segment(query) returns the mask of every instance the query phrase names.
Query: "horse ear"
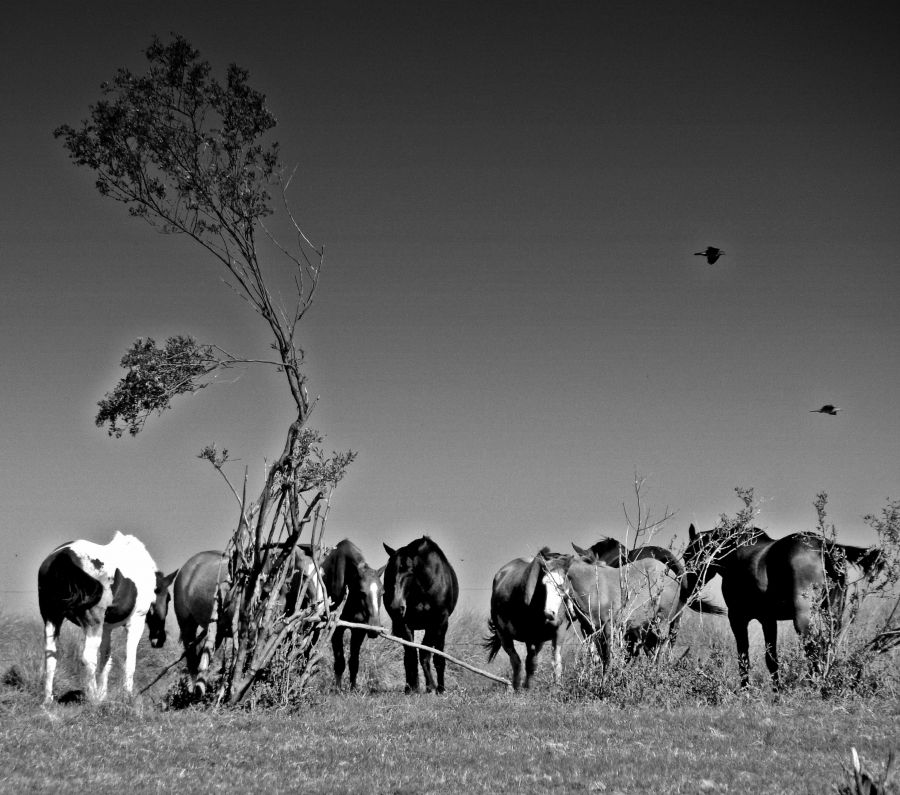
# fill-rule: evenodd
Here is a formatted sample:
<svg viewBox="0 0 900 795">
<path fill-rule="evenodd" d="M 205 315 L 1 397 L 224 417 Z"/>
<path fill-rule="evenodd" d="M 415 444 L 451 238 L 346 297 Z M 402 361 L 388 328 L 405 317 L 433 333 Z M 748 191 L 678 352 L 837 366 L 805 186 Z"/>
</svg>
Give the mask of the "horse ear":
<svg viewBox="0 0 900 795">
<path fill-rule="evenodd" d="M 534 557 L 530 564 L 526 573 L 525 595 L 525 604 L 530 606 L 541 573 L 542 565 L 542 559 L 540 554 Z"/>
<path fill-rule="evenodd" d="M 167 589 L 171 586 L 180 570 L 181 569 L 176 569 L 168 575 L 163 578 L 163 580 Z"/>
<path fill-rule="evenodd" d="M 396 551 L 385 543 L 383 541 L 383 546 L 389 557 L 393 557 L 396 555 Z"/>
<path fill-rule="evenodd" d="M 698 536 L 696 529 L 692 522 L 689 527 L 689 537 L 691 541 L 696 540 Z"/>
<path fill-rule="evenodd" d="M 387 567 L 387 563 L 376 570 L 376 573 L 379 579 L 381 579 Z"/>
<path fill-rule="evenodd" d="M 580 547 L 573 542 L 570 542 L 572 547 L 576 553 L 583 556 L 587 554 L 586 550 Z"/>
</svg>

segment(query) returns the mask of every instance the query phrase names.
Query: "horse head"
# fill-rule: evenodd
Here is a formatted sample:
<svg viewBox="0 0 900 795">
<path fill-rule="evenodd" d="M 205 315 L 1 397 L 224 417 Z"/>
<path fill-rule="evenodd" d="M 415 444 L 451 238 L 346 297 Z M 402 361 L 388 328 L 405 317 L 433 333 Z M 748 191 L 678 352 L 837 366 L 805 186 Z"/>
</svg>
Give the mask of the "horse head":
<svg viewBox="0 0 900 795">
<path fill-rule="evenodd" d="M 388 570 L 393 569 L 392 589 L 389 595 L 390 599 L 389 610 L 404 619 L 407 608 L 407 600 L 409 592 L 416 586 L 415 558 L 408 554 L 402 554 L 385 543 L 382 544 L 390 559 L 384 568 Z M 400 552 L 405 552 L 405 548 Z"/>
<path fill-rule="evenodd" d="M 600 537 L 602 538 L 585 550 L 572 542 L 572 547 L 584 562 L 591 564 L 602 563 L 618 567 L 624 561 L 627 555 L 627 548 L 619 541 L 610 537 Z"/>
<path fill-rule="evenodd" d="M 169 590 L 178 572 L 176 569 L 166 577 L 159 571 L 155 572 L 156 582 L 154 593 L 154 599 L 147 613 L 146 619 L 151 647 L 160 649 L 166 642 L 166 620 L 171 598 Z"/>
<path fill-rule="evenodd" d="M 560 615 L 568 585 L 566 571 L 573 557 L 552 553 L 545 547 L 532 559 L 525 573 L 525 602 L 528 607 L 542 610 L 544 619 L 550 626 L 559 626 L 561 619 Z"/>
<path fill-rule="evenodd" d="M 372 625 L 381 626 L 381 611 L 384 591 L 381 579 L 387 565 L 374 569 L 364 561 L 360 561 L 358 566 L 359 584 L 363 605 L 363 611 L 366 615 L 363 622 Z M 367 634 L 371 638 L 378 637 L 379 633 L 371 629 Z"/>
</svg>

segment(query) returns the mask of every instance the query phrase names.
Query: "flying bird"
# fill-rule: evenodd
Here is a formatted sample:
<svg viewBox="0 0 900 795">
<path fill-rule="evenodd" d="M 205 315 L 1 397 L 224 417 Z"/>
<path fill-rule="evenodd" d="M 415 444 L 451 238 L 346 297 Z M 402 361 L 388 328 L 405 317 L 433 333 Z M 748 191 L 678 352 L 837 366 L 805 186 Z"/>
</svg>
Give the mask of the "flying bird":
<svg viewBox="0 0 900 795">
<path fill-rule="evenodd" d="M 809 411 L 812 413 L 820 413 L 827 414 L 832 416 L 836 416 L 837 412 L 843 409 L 830 404 L 824 404 L 821 408 Z"/>
<path fill-rule="evenodd" d="M 722 250 L 713 246 L 709 246 L 703 251 L 699 252 L 695 252 L 695 256 L 705 256 L 708 263 L 713 264 L 717 261 L 719 257 L 726 253 Z"/>
</svg>

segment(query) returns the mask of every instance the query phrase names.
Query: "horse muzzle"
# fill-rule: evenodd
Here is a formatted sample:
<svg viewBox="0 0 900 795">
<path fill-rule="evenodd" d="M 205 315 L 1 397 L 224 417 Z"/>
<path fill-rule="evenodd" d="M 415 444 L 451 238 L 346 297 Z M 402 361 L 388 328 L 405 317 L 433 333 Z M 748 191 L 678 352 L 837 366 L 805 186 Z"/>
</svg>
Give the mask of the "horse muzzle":
<svg viewBox="0 0 900 795">
<path fill-rule="evenodd" d="M 165 645 L 166 639 L 166 633 L 161 634 L 150 637 L 150 646 L 153 648 L 161 648 Z"/>
</svg>

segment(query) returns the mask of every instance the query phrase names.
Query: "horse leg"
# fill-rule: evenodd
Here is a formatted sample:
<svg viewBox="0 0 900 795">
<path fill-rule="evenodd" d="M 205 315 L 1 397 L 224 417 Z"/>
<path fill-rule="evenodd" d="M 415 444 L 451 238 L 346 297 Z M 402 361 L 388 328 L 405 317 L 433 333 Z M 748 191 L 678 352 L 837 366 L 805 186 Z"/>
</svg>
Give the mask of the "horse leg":
<svg viewBox="0 0 900 795">
<path fill-rule="evenodd" d="M 184 650 L 184 654 L 189 674 L 193 677 L 197 673 L 199 662 L 198 645 L 199 641 L 197 635 L 198 626 L 194 623 L 189 624 L 185 623 L 181 628 L 181 638 Z"/>
<path fill-rule="evenodd" d="M 136 667 L 137 648 L 142 634 L 145 621 L 145 615 L 140 615 L 134 612 L 126 624 L 126 647 L 124 681 L 124 689 L 126 693 L 131 694 L 133 690 L 133 684 Z"/>
<path fill-rule="evenodd" d="M 513 689 L 517 691 L 521 686 L 521 680 L 522 664 L 520 656 L 517 651 L 514 643 L 512 639 L 504 636 L 500 638 L 502 647 L 507 654 L 512 668 L 512 681 Z"/>
<path fill-rule="evenodd" d="M 44 629 L 45 631 L 45 657 L 44 680 L 44 704 L 52 702 L 53 698 L 53 684 L 57 662 L 57 650 L 62 621 L 57 622 L 53 621 L 45 621 Z"/>
<path fill-rule="evenodd" d="M 524 688 L 527 689 L 530 687 L 531 680 L 535 673 L 537 668 L 537 658 L 543 646 L 543 642 L 537 642 L 533 643 L 526 643 L 525 679 Z"/>
<path fill-rule="evenodd" d="M 447 621 L 443 621 L 437 629 L 430 629 L 425 633 L 425 637 L 422 641 L 426 646 L 430 646 L 438 651 L 444 651 L 444 643 L 447 637 Z M 447 661 L 441 654 L 436 654 L 432 655 L 431 652 L 427 652 L 430 661 L 433 657 L 434 666 L 434 670 L 437 675 L 437 686 L 434 692 L 439 693 L 444 693 L 444 672 L 447 666 Z M 434 683 L 433 681 L 430 687 L 427 683 L 431 678 L 431 666 L 425 672 L 426 690 L 430 690 Z M 422 662 L 423 668 L 426 663 Z"/>
<path fill-rule="evenodd" d="M 749 641 L 748 628 L 749 620 L 740 616 L 729 614 L 729 621 L 735 640 L 737 648 L 738 662 L 741 683 L 741 687 L 745 687 L 749 685 L 749 672 L 750 668 L 749 655 Z"/>
<path fill-rule="evenodd" d="M 671 651 L 676 642 L 680 626 L 681 614 L 678 614 L 669 624 L 668 632 L 663 642 L 666 651 Z"/>
<path fill-rule="evenodd" d="M 111 648 L 111 640 L 112 628 L 108 625 L 104 624 L 99 648 L 97 665 L 98 667 L 98 699 L 102 700 L 106 697 L 107 691 L 109 673 L 112 665 Z"/>
<path fill-rule="evenodd" d="M 795 596 L 794 605 L 794 627 L 800 637 L 801 642 L 807 662 L 808 669 L 819 673 L 821 670 L 820 666 L 823 661 L 821 657 L 823 650 L 817 642 L 811 632 L 812 612 L 809 599 L 802 591 Z"/>
<path fill-rule="evenodd" d="M 596 635 L 596 641 L 599 654 L 603 666 L 604 672 L 609 666 L 611 661 L 612 649 L 612 620 L 609 616 L 604 622 L 602 628 Z"/>
<path fill-rule="evenodd" d="M 340 692 L 343 674 L 346 667 L 346 662 L 344 648 L 344 627 L 339 627 L 334 630 L 331 640 L 334 661 L 333 665 L 335 689 Z M 355 682 L 355 676 L 351 668 L 351 688 Z M 355 631 L 351 631 L 351 638 L 352 638 Z"/>
<path fill-rule="evenodd" d="M 425 682 L 425 689 L 426 693 L 434 692 L 436 686 L 435 679 L 432 668 L 432 653 L 423 649 L 419 649 L 418 655 Z M 423 645 L 429 646 L 433 646 L 435 642 L 435 630 L 430 626 L 425 632 L 422 641 Z"/>
<path fill-rule="evenodd" d="M 357 679 L 360 662 L 360 651 L 366 636 L 366 631 L 357 629 L 352 629 L 350 635 L 350 656 L 349 663 L 350 689 L 353 690 L 357 687 Z"/>
<path fill-rule="evenodd" d="M 406 682 L 405 690 L 406 694 L 418 692 L 418 663 L 416 649 L 408 646 L 404 646 L 404 665 Z M 414 641 L 414 633 L 405 623 L 401 623 L 394 621 L 392 624 L 392 633 L 396 636 L 408 641 Z"/>
<path fill-rule="evenodd" d="M 82 653 L 82 660 L 85 670 L 86 692 L 90 700 L 94 701 L 98 700 L 98 694 L 96 676 L 96 672 L 99 648 L 102 641 L 102 623 L 91 623 L 84 626 L 85 635 Z"/>
<path fill-rule="evenodd" d="M 561 653 L 562 639 L 562 628 L 552 637 L 553 672 L 554 683 L 558 686 L 562 680 L 562 657 Z"/>
<path fill-rule="evenodd" d="M 777 651 L 777 621 L 771 617 L 761 622 L 764 636 L 765 650 L 765 658 L 766 664 L 773 682 L 773 686 L 776 690 L 780 688 L 779 677 L 779 669 Z"/>
</svg>

